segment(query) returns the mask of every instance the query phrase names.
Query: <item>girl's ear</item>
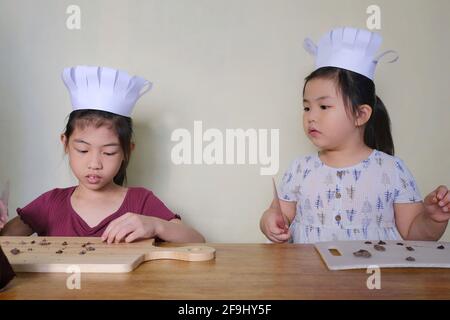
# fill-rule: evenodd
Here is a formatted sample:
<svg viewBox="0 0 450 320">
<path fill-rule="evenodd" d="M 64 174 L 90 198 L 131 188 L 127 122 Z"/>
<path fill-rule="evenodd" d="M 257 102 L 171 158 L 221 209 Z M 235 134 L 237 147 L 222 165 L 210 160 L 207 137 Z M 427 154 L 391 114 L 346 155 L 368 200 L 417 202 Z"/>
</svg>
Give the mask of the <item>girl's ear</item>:
<svg viewBox="0 0 450 320">
<path fill-rule="evenodd" d="M 358 108 L 358 114 L 355 120 L 355 125 L 356 127 L 360 127 L 367 123 L 370 118 L 372 113 L 372 109 L 369 105 L 365 104 L 364 105 L 360 105 Z"/>
<path fill-rule="evenodd" d="M 65 134 L 61 134 L 60 139 L 63 145 L 65 153 L 66 151 L 67 153 L 67 138 Z"/>
<path fill-rule="evenodd" d="M 130 151 L 133 152 L 135 148 L 135 144 L 136 143 L 132 142 L 130 144 Z"/>
</svg>

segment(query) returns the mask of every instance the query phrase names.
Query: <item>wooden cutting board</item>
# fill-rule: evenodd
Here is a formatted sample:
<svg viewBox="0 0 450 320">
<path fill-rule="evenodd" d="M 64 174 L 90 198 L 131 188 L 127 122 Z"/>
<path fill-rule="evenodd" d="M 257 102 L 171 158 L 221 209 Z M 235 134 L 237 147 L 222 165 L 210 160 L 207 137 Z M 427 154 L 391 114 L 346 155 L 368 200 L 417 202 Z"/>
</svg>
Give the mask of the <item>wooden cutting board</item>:
<svg viewBox="0 0 450 320">
<path fill-rule="evenodd" d="M 155 247 L 153 239 L 130 243 L 106 244 L 99 237 L 11 237 L 1 236 L 0 240 L 0 244 L 15 272 L 70 272 L 75 265 L 80 272 L 113 273 L 130 272 L 146 261 L 158 259 L 170 259 L 190 261 L 202 261 L 214 259 L 215 255 L 215 248 L 201 245 L 176 247 Z"/>
<path fill-rule="evenodd" d="M 379 241 L 368 241 L 372 243 L 364 241 L 334 241 L 332 242 L 326 242 L 316 243 L 315 246 L 329 270 L 365 269 L 371 266 L 377 266 L 381 268 L 450 268 L 450 242 L 419 241 L 385 241 L 384 247 L 385 251 L 376 250 L 373 246 L 378 245 Z M 361 250 L 367 250 L 371 255 L 370 257 L 357 257 L 353 253 Z M 409 257 L 415 258 L 413 262 L 405 259 Z M 442 250 L 437 248 L 441 246 L 445 247 Z"/>
</svg>

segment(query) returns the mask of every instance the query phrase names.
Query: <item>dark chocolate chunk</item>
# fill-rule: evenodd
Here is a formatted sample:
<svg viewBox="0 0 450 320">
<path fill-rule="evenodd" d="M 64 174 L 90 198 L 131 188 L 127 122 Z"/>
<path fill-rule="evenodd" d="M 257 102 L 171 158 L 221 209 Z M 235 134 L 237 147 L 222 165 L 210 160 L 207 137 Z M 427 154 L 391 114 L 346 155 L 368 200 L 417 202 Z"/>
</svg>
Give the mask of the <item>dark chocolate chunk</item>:
<svg viewBox="0 0 450 320">
<path fill-rule="evenodd" d="M 372 242 L 370 241 L 367 241 L 363 243 L 367 244 L 372 244 Z"/>
<path fill-rule="evenodd" d="M 441 245 L 437 247 L 437 249 L 441 249 L 441 250 L 446 248 L 442 245 Z"/>
<path fill-rule="evenodd" d="M 83 255 L 87 253 L 85 252 L 87 251 L 83 250 L 82 251 L 78 253 L 81 255 Z"/>
<path fill-rule="evenodd" d="M 408 261 L 415 261 L 415 258 L 410 256 L 405 259 Z"/>
<path fill-rule="evenodd" d="M 16 255 L 20 253 L 22 251 L 18 250 L 20 249 L 14 248 L 11 250 L 9 251 L 14 255 Z"/>
<path fill-rule="evenodd" d="M 62 244 L 63 246 L 67 246 L 68 244 L 65 240 Z"/>
<path fill-rule="evenodd" d="M 31 244 L 35 244 L 35 243 L 34 239 L 32 242 L 31 240 Z"/>
<path fill-rule="evenodd" d="M 409 246 L 405 248 L 409 251 L 414 251 L 416 250 L 412 247 Z"/>
<path fill-rule="evenodd" d="M 399 242 L 398 244 L 397 242 L 397 245 L 402 246 L 405 244 Z"/>
<path fill-rule="evenodd" d="M 384 246 L 380 245 L 374 245 L 374 249 L 378 251 L 384 251 L 386 250 Z"/>
<path fill-rule="evenodd" d="M 378 243 L 378 245 L 386 245 L 386 243 L 385 242 L 380 240 Z"/>
<path fill-rule="evenodd" d="M 95 248 L 93 247 L 89 246 L 85 248 L 87 249 L 85 250 L 90 251 L 95 251 Z"/>
<path fill-rule="evenodd" d="M 369 251 L 361 249 L 362 250 L 357 251 L 353 253 L 354 256 L 359 257 L 369 258 L 371 257 L 371 253 Z"/>
<path fill-rule="evenodd" d="M 62 250 L 58 250 L 57 252 L 56 250 L 56 254 L 61 254 L 64 252 Z"/>
</svg>

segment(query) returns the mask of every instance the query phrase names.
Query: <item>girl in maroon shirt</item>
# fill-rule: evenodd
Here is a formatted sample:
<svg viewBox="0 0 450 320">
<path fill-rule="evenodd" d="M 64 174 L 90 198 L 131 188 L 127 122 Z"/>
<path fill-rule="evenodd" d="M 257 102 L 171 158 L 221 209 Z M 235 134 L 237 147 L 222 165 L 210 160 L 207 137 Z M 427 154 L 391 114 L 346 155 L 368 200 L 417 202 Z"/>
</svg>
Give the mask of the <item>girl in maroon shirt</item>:
<svg viewBox="0 0 450 320">
<path fill-rule="evenodd" d="M 35 232 L 41 236 L 98 236 L 109 243 L 125 241 L 130 242 L 145 238 L 157 238 L 172 242 L 204 242 L 203 236 L 193 229 L 182 223 L 179 216 L 173 213 L 150 191 L 144 188 L 128 187 L 123 186 L 126 176 L 126 171 L 134 145 L 132 141 L 132 120 L 129 115 L 137 99 L 143 94 L 141 90 L 146 85 L 150 86 L 149 82 L 139 77 L 131 77 L 122 71 L 106 68 L 82 66 L 66 69 L 62 77 L 70 92 L 74 109 L 70 115 L 65 130 L 61 138 L 72 171 L 79 182 L 77 186 L 61 189 L 54 189 L 43 194 L 23 208 L 17 209 L 18 216 L 7 223 L 1 231 L 1 235 L 30 235 Z"/>
</svg>

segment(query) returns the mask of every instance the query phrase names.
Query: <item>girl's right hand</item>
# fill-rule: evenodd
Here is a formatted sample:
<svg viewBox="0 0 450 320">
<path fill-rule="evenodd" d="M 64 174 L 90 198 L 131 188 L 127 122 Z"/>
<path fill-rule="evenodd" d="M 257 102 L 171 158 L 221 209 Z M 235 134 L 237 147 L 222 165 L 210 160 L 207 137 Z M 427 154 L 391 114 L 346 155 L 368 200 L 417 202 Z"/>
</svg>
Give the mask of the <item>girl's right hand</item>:
<svg viewBox="0 0 450 320">
<path fill-rule="evenodd" d="M 279 208 L 272 206 L 267 210 L 266 210 L 261 219 L 260 228 L 261 226 L 261 231 L 265 234 L 267 238 L 273 242 L 277 243 L 281 243 L 286 242 L 290 239 L 291 235 L 289 228 L 289 224 L 288 219 L 284 216 Z"/>
<path fill-rule="evenodd" d="M 0 199 L 0 231 L 5 226 L 8 219 L 8 209 L 5 203 L 4 203 L 3 199 Z"/>
</svg>

